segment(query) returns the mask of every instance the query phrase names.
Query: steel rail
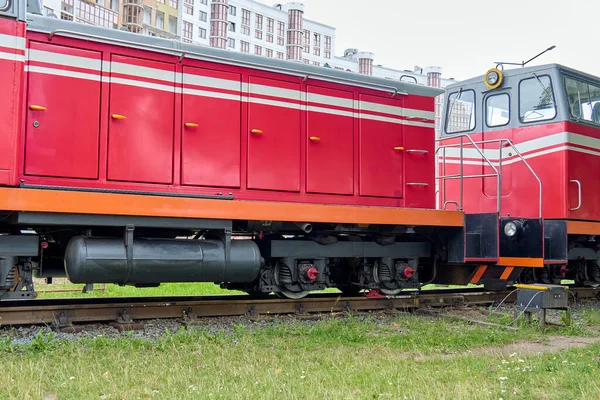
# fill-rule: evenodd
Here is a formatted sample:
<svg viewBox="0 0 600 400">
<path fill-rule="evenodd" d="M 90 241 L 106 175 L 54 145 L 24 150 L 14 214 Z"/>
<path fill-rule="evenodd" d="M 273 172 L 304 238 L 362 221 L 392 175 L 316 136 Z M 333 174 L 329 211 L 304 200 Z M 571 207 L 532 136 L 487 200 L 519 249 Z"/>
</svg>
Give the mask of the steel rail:
<svg viewBox="0 0 600 400">
<path fill-rule="evenodd" d="M 344 297 L 340 294 L 313 295 L 300 300 L 278 299 L 255 299 L 245 295 L 233 295 L 193 297 L 97 298 L 57 299 L 17 301 L 8 301 L 0 303 L 0 326 L 39 325 L 50 325 L 56 327 L 63 327 L 78 323 L 105 322 L 118 322 L 125 324 L 153 319 L 213 317 L 229 316 L 320 313 L 347 311 L 408 310 L 425 306 L 436 307 L 463 305 L 490 304 L 505 299 L 509 302 L 516 300 L 516 293 L 510 291 L 492 291 L 474 290 L 440 290 L 416 292 L 408 292 L 399 296 L 382 298 L 352 297 Z M 600 296 L 600 289 L 573 289 L 579 298 L 591 298 Z"/>
</svg>

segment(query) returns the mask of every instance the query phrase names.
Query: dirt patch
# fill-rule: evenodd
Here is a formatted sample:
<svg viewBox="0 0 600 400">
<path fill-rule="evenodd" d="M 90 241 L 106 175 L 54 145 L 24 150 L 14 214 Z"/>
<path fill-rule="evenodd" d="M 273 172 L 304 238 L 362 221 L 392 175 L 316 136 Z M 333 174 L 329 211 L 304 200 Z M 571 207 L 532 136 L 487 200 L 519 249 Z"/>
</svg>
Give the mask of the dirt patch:
<svg viewBox="0 0 600 400">
<path fill-rule="evenodd" d="M 555 336 L 549 336 L 541 340 L 525 341 L 521 341 L 503 346 L 487 347 L 478 348 L 465 352 L 450 354 L 414 356 L 414 360 L 426 360 L 438 357 L 444 359 L 450 359 L 460 357 L 484 355 L 489 356 L 495 356 L 508 357 L 515 353 L 520 356 L 527 355 L 535 355 L 545 353 L 551 353 L 574 348 L 580 348 L 592 344 L 600 342 L 600 337 L 577 337 Z"/>
</svg>

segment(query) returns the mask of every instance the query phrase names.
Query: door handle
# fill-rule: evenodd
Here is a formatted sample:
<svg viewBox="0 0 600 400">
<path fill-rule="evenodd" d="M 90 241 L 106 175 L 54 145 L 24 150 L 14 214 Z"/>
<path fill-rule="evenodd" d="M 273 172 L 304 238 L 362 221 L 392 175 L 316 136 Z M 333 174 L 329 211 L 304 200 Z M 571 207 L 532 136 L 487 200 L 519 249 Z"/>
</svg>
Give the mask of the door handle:
<svg viewBox="0 0 600 400">
<path fill-rule="evenodd" d="M 394 147 L 394 150 L 399 151 L 403 151 L 404 149 L 404 147 L 400 146 L 396 146 L 398 147 Z"/>
<path fill-rule="evenodd" d="M 188 127 L 198 127 L 199 125 L 195 123 L 185 123 L 185 126 Z"/>
<path fill-rule="evenodd" d="M 570 208 L 570 211 L 575 211 L 580 209 L 582 204 L 582 189 L 581 182 L 578 180 L 570 180 L 570 183 L 576 183 L 578 186 L 578 203 L 577 207 L 573 208 Z"/>
<path fill-rule="evenodd" d="M 308 138 L 312 141 L 318 141 L 322 140 L 320 138 L 315 136 L 312 136 Z"/>
<path fill-rule="evenodd" d="M 45 111 L 46 109 L 47 108 L 42 106 L 36 105 L 31 105 L 28 107 L 32 110 L 37 111 Z"/>
<path fill-rule="evenodd" d="M 112 114 L 112 118 L 114 119 L 118 119 L 123 120 L 128 119 L 125 116 L 117 114 Z"/>
<path fill-rule="evenodd" d="M 258 129 L 253 129 L 252 128 L 251 133 L 256 134 L 263 134 L 263 131 Z"/>
<path fill-rule="evenodd" d="M 410 153 L 424 154 L 424 155 L 428 154 L 428 150 L 424 150 L 412 149 L 405 152 Z"/>
</svg>

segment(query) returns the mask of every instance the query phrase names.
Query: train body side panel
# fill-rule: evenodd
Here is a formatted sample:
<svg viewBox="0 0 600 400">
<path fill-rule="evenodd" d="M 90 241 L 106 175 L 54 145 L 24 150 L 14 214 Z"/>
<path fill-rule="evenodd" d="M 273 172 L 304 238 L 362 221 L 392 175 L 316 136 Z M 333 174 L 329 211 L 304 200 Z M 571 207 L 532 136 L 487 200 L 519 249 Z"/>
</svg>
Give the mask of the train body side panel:
<svg viewBox="0 0 600 400">
<path fill-rule="evenodd" d="M 29 71 L 27 92 L 49 101 L 48 110 L 60 109 L 63 122 L 43 125 L 49 132 L 45 140 L 33 138 L 39 131 L 27 127 L 28 146 L 20 146 L 19 177 L 23 186 L 36 186 L 185 195 L 230 195 L 239 200 L 249 200 L 388 207 L 435 208 L 433 156 L 434 138 L 434 97 L 424 94 L 402 94 L 346 83 L 333 82 L 247 66 L 187 58 L 151 51 L 55 35 L 50 42 L 47 33 L 28 32 L 29 40 L 44 48 L 46 58 L 53 62 L 37 66 L 45 70 Z M 74 97 L 62 98 L 58 87 L 79 88 Z M 57 165 L 49 161 L 50 151 L 60 160 Z"/>
<path fill-rule="evenodd" d="M 18 181 L 18 162 L 19 134 L 22 122 L 22 112 L 21 107 L 23 95 L 23 85 L 25 50 L 25 24 L 11 19 L 0 19 L 0 76 L 2 80 L 0 99 L 0 185 L 16 185 Z"/>
</svg>

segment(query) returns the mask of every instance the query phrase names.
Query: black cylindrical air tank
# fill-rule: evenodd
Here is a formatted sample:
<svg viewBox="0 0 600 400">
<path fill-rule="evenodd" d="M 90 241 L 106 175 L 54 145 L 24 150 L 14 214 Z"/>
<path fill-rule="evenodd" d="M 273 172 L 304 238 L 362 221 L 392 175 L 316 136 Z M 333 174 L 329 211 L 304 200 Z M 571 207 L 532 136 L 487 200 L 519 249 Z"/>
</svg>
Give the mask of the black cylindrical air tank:
<svg viewBox="0 0 600 400">
<path fill-rule="evenodd" d="M 139 284 L 154 284 L 166 282 L 251 282 L 257 278 L 261 264 L 261 256 L 257 245 L 252 240 L 231 240 L 230 259 L 228 265 L 225 260 L 225 244 L 217 240 L 196 240 L 134 239 L 129 259 L 124 240 L 115 238 L 91 238 L 78 236 L 71 239 L 65 251 L 65 270 L 70 281 L 74 283 L 109 283 L 134 285 Z"/>
</svg>

